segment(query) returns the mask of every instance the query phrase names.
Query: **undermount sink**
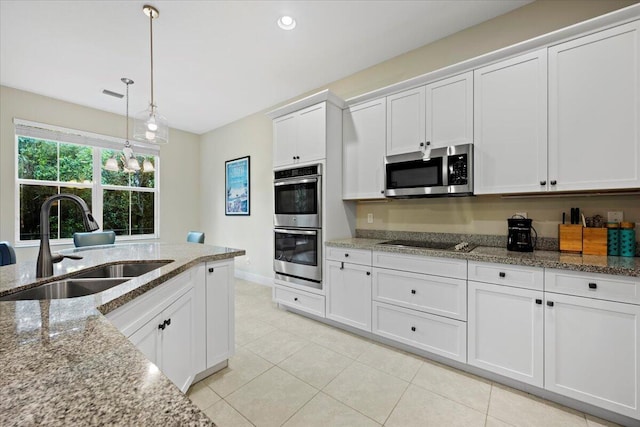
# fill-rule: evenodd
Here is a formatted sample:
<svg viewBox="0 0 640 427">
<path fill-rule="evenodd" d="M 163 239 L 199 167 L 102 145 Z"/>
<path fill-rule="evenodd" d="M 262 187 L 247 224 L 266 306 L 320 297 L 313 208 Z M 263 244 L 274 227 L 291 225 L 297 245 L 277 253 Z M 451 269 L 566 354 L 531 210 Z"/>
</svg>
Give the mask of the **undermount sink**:
<svg viewBox="0 0 640 427">
<path fill-rule="evenodd" d="M 173 261 L 164 260 L 162 261 L 138 262 L 127 262 L 82 270 L 65 279 L 40 285 L 0 297 L 0 301 L 35 300 L 42 300 L 72 298 L 95 294 L 104 291 L 129 280 L 134 277 L 140 276 Z"/>
<path fill-rule="evenodd" d="M 21 291 L 1 297 L 0 301 L 35 300 L 41 300 L 58 299 L 79 297 L 94 294 L 108 289 L 131 279 L 129 278 L 104 278 L 100 279 L 67 279 L 45 284 Z"/>
<path fill-rule="evenodd" d="M 120 278 L 124 277 L 128 278 L 140 276 L 163 266 L 173 261 L 151 261 L 149 262 L 131 262 L 108 265 L 93 269 L 83 270 L 72 275 L 73 278 Z"/>
</svg>

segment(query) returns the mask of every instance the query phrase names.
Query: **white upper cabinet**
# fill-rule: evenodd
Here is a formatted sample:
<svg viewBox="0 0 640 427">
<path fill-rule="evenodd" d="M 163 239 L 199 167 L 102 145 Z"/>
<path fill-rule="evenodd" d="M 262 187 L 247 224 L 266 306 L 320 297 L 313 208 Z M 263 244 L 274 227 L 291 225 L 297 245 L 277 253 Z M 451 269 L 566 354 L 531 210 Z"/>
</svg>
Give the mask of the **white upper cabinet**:
<svg viewBox="0 0 640 427">
<path fill-rule="evenodd" d="M 387 129 L 386 152 L 386 156 L 416 152 L 420 151 L 425 142 L 425 87 L 423 86 L 418 88 L 412 89 L 388 96 L 386 99 L 387 107 Z"/>
<path fill-rule="evenodd" d="M 550 189 L 562 191 L 572 190 L 611 189 L 640 187 L 640 22 L 636 21 L 560 44 L 549 48 L 549 171 Z"/>
<path fill-rule="evenodd" d="M 298 121 L 296 119 L 296 114 L 292 114 L 273 120 L 273 141 L 274 146 L 273 151 L 273 164 L 276 166 L 291 164 L 295 162 L 295 158 Z"/>
<path fill-rule="evenodd" d="M 428 144 L 433 148 L 437 148 L 469 143 L 473 143 L 473 72 L 463 74 L 442 80 L 426 85 L 425 89 L 426 101 L 426 132 L 425 137 Z"/>
<path fill-rule="evenodd" d="M 536 51 L 475 70 L 474 75 L 474 123 L 475 129 L 474 160 L 474 194 L 534 192 L 547 190 L 547 56 L 546 49 Z"/>
<path fill-rule="evenodd" d="M 373 101 L 351 107 L 343 111 L 343 199 L 369 199 L 384 198 L 384 164 L 386 133 L 386 101 L 384 97 Z"/>
<path fill-rule="evenodd" d="M 298 137 L 296 149 L 296 154 L 298 162 L 304 162 L 326 158 L 326 138 L 327 126 L 326 103 L 322 103 L 301 110 L 298 114 Z"/>
<path fill-rule="evenodd" d="M 276 167 L 308 162 L 322 159 L 326 157 L 326 138 L 327 126 L 326 103 L 323 102 L 273 120 L 273 137 L 274 141 L 273 160 L 273 166 Z"/>
</svg>

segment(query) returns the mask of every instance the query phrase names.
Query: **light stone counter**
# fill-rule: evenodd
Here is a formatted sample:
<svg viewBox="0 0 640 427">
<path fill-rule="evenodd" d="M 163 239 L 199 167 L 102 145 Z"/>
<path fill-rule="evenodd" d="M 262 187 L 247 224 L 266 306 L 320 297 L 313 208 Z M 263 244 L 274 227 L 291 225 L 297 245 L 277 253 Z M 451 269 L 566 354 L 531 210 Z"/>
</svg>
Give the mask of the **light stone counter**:
<svg viewBox="0 0 640 427">
<path fill-rule="evenodd" d="M 83 297 L 42 301 L 0 302 L 0 425 L 188 425 L 215 425 L 187 397 L 131 344 L 103 315 L 182 272 L 202 262 L 221 260 L 243 255 L 243 250 L 197 244 L 181 244 L 142 243 L 67 250 L 83 256 L 83 260 L 65 260 L 55 266 L 53 278 L 35 280 L 35 261 L 22 262 L 15 265 L 0 267 L 0 296 L 21 289 L 58 279 L 78 270 L 121 261 L 174 260 L 165 266 L 100 293 Z"/>
<path fill-rule="evenodd" d="M 640 277 L 640 257 L 613 257 L 586 255 L 566 254 L 556 251 L 513 252 L 501 247 L 479 246 L 469 252 L 459 252 L 407 247 L 388 246 L 378 244 L 391 239 L 351 238 L 326 242 L 326 246 L 357 249 L 368 249 L 379 251 L 427 256 L 462 259 L 485 262 L 540 267 L 571 270 L 576 271 L 617 275 Z"/>
</svg>

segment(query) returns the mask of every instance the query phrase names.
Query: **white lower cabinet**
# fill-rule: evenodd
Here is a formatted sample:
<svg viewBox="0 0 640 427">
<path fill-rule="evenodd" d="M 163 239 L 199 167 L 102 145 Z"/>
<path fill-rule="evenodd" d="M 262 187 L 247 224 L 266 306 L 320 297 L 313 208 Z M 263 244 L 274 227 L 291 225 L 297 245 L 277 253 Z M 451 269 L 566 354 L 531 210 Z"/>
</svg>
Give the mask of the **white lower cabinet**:
<svg viewBox="0 0 640 427">
<path fill-rule="evenodd" d="M 640 278 L 536 267 L 491 263 L 356 249 L 327 248 L 328 282 L 326 312 L 328 318 L 402 344 L 456 361 L 632 418 L 640 421 L 640 298 Z M 301 293 L 286 293 L 278 298 L 298 298 Z M 307 306 L 318 305 L 325 300 L 301 302 Z M 324 296 L 309 294 L 318 299 Z"/>
<path fill-rule="evenodd" d="M 640 392 L 639 376 L 640 368 L 640 306 L 561 294 L 546 293 L 545 320 L 545 389 L 619 413 L 640 420 L 639 400 Z"/>
<path fill-rule="evenodd" d="M 232 356 L 235 351 L 235 339 L 234 316 L 235 292 L 233 264 L 226 262 L 208 262 L 206 266 L 206 304 L 207 308 L 206 325 L 207 330 L 206 349 L 206 368 L 210 368 Z"/>
<path fill-rule="evenodd" d="M 466 322 L 456 320 L 378 302 L 373 301 L 373 332 L 384 337 L 461 362 L 466 362 Z"/>
<path fill-rule="evenodd" d="M 467 358 L 466 337 L 467 333 L 467 301 L 466 278 L 467 261 L 374 251 L 373 256 L 372 306 L 373 316 L 372 333 L 461 362 L 466 362 Z"/>
<path fill-rule="evenodd" d="M 543 387 L 544 330 L 543 325 L 544 318 L 543 297 L 542 291 L 469 281 L 468 286 L 468 364 L 539 387 Z"/>
<path fill-rule="evenodd" d="M 448 317 L 459 320 L 466 320 L 467 316 L 467 285 L 466 280 L 427 275 L 379 268 L 374 268 L 373 293 L 373 298 L 377 301 L 397 305 L 408 308 Z"/>
<path fill-rule="evenodd" d="M 326 261 L 326 267 L 328 280 L 327 284 L 326 317 L 362 330 L 371 332 L 371 267 L 337 261 Z"/>
<path fill-rule="evenodd" d="M 175 384 L 185 393 L 198 374 L 202 373 L 227 359 L 234 351 L 233 261 L 227 261 L 208 264 L 210 277 L 205 276 L 205 264 L 201 264 L 184 272 L 111 312 L 106 317 L 152 362 Z"/>
<path fill-rule="evenodd" d="M 273 288 L 273 301 L 281 305 L 311 314 L 323 318 L 325 317 L 325 296 L 313 292 L 309 292 L 287 286 L 283 286 L 276 283 Z"/>
</svg>

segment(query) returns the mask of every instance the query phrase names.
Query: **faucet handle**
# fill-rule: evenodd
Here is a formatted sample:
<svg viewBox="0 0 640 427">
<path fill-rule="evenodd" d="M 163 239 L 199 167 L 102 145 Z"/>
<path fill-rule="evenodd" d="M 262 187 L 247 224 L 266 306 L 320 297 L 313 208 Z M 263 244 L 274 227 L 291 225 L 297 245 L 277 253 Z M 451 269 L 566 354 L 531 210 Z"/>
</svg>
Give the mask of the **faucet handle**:
<svg viewBox="0 0 640 427">
<path fill-rule="evenodd" d="M 78 255 L 63 255 L 56 253 L 57 254 L 52 254 L 52 263 L 56 263 L 60 262 L 65 258 L 76 260 L 80 260 L 84 258 L 83 257 Z"/>
</svg>

